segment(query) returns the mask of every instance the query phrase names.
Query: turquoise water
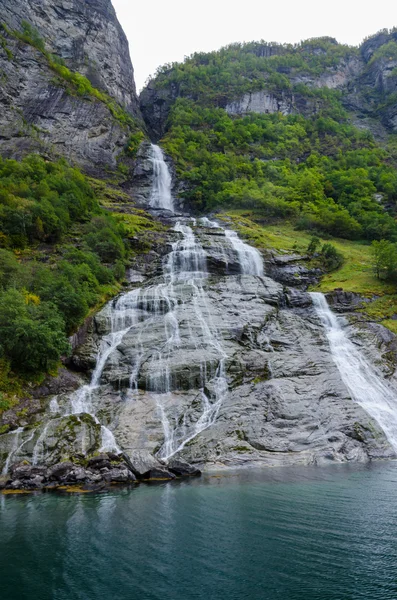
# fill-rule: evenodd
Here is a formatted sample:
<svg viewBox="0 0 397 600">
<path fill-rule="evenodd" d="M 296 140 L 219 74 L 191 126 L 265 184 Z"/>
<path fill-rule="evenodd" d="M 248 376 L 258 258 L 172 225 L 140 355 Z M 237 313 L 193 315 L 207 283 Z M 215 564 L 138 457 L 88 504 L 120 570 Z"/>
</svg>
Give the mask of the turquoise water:
<svg viewBox="0 0 397 600">
<path fill-rule="evenodd" d="M 307 468 L 227 473 L 220 477 L 207 477 L 171 484 L 143 486 L 94 495 L 61 496 L 50 493 L 34 496 L 0 497 L 0 599 L 5 600 L 84 600 L 243 600 L 397 600 L 397 463 L 391 462 L 358 467 Z"/>
</svg>

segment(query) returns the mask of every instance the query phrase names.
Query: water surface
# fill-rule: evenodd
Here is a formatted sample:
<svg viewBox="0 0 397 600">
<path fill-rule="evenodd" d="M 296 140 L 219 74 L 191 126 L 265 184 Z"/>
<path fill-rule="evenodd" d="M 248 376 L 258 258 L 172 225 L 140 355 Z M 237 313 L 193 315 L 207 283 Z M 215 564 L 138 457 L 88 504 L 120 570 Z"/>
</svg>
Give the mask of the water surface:
<svg viewBox="0 0 397 600">
<path fill-rule="evenodd" d="M 0 597 L 4 600 L 45 599 L 68 600 L 205 600 L 357 600 L 395 600 L 397 596 L 397 463 L 390 462 L 363 466 L 338 466 L 326 468 L 272 469 L 264 471 L 243 471 L 170 484 L 141 486 L 94 495 L 62 496 L 50 493 L 33 496 L 0 497 Z"/>
</svg>

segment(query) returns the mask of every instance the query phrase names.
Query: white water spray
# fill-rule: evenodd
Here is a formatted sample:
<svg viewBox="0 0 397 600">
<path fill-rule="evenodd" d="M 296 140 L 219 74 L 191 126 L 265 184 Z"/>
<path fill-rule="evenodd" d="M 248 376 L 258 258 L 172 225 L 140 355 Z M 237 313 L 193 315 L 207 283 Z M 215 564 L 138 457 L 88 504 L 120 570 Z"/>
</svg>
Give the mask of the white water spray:
<svg viewBox="0 0 397 600">
<path fill-rule="evenodd" d="M 338 368 L 343 381 L 350 393 L 353 400 L 357 403 L 380 425 L 392 447 L 397 452 L 397 392 L 391 389 L 360 351 L 348 338 L 342 328 L 336 315 L 331 311 L 323 294 L 319 293 L 311 293 L 315 309 L 325 329 L 333 358 Z"/>
<path fill-rule="evenodd" d="M 78 415 L 82 413 L 86 413 L 91 415 L 96 423 L 101 425 L 101 451 L 107 451 L 122 452 L 117 444 L 113 433 L 105 426 L 99 422 L 92 404 L 92 398 L 95 391 L 100 385 L 101 378 L 105 367 L 110 357 L 121 343 L 124 337 L 136 323 L 137 317 L 135 309 L 135 305 L 131 306 L 129 302 L 129 293 L 118 299 L 114 306 L 108 304 L 108 309 L 111 325 L 111 332 L 102 339 L 96 362 L 96 365 L 92 375 L 90 384 L 82 387 L 73 394 L 71 398 L 71 414 Z"/>
<path fill-rule="evenodd" d="M 172 179 L 167 165 L 164 159 L 164 154 L 159 146 L 152 144 L 151 147 L 151 160 L 153 167 L 153 184 L 150 202 L 150 207 L 157 209 L 165 209 L 174 212 L 173 202 L 171 190 Z"/>
<path fill-rule="evenodd" d="M 136 394 L 138 389 L 138 381 L 144 378 L 141 367 L 145 367 L 146 376 L 144 385 L 146 390 L 152 394 L 157 405 L 164 432 L 164 442 L 157 456 L 166 460 L 182 449 L 185 444 L 214 423 L 227 390 L 225 367 L 226 354 L 222 347 L 222 341 L 211 320 L 211 308 L 203 284 L 208 276 L 206 253 L 197 239 L 191 227 L 183 222 L 177 222 L 173 230 L 182 236 L 172 246 L 172 250 L 164 262 L 163 282 L 135 292 L 135 297 L 131 299 L 136 311 L 140 311 L 146 327 L 162 325 L 163 333 L 156 341 L 156 346 L 145 351 L 141 343 L 142 324 L 137 332 L 135 356 L 130 383 L 131 392 Z M 167 414 L 166 406 L 171 398 L 171 392 L 178 383 L 174 379 L 173 366 L 180 355 L 184 344 L 199 351 L 200 359 L 199 370 L 200 374 L 199 395 L 201 407 L 199 412 L 190 408 L 183 414 L 171 419 Z M 179 320 L 185 301 L 190 301 L 194 312 L 193 327 L 189 328 L 189 338 L 181 341 L 179 326 Z"/>
<path fill-rule="evenodd" d="M 247 274 L 259 276 L 263 276 L 263 271 L 264 271 L 262 258 L 258 250 L 242 241 L 238 236 L 236 232 L 231 230 L 225 230 L 225 235 L 228 240 L 237 254 L 242 274 Z"/>
</svg>

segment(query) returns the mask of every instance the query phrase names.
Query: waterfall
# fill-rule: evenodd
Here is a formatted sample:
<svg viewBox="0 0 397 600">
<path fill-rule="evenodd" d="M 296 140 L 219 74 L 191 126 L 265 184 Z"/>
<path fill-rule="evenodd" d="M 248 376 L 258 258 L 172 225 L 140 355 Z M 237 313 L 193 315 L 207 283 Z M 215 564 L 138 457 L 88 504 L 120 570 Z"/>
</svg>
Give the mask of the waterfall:
<svg viewBox="0 0 397 600">
<path fill-rule="evenodd" d="M 229 230 L 225 230 L 225 235 L 226 237 L 237 254 L 242 274 L 247 274 L 259 276 L 263 276 L 263 261 L 261 256 L 257 249 L 247 244 L 240 239 L 235 231 Z"/>
<path fill-rule="evenodd" d="M 240 268 L 241 273 L 249 275 L 263 276 L 264 270 L 263 260 L 261 255 L 258 250 L 241 240 L 236 232 L 232 230 L 224 229 L 215 221 L 211 220 L 206 217 L 203 217 L 199 220 L 201 225 L 210 229 L 219 229 L 224 231 L 225 236 L 233 250 L 237 254 L 237 258 Z"/>
<path fill-rule="evenodd" d="M 100 450 L 120 452 L 120 449 L 117 444 L 113 434 L 108 428 L 99 422 L 92 404 L 92 397 L 93 393 L 100 385 L 101 377 L 104 369 L 108 361 L 113 353 L 121 343 L 124 337 L 136 323 L 138 318 L 136 314 L 134 301 L 131 306 L 130 296 L 138 293 L 135 291 L 120 297 L 113 305 L 109 304 L 107 309 L 111 325 L 111 330 L 109 334 L 103 337 L 97 357 L 96 361 L 96 365 L 89 384 L 83 386 L 74 393 L 71 397 L 71 414 L 78 415 L 82 413 L 86 413 L 91 415 L 96 423 L 101 426 L 101 434 L 102 444 Z"/>
<path fill-rule="evenodd" d="M 22 448 L 32 440 L 35 434 L 34 430 L 28 438 L 19 444 L 20 436 L 24 432 L 24 428 L 21 427 L 7 435 L 15 436 L 14 442 L 10 451 L 8 455 L 2 471 L 2 475 L 7 475 L 11 462 L 11 460 L 18 457 L 18 453 L 22 450 Z"/>
<path fill-rule="evenodd" d="M 164 261 L 163 274 L 163 282 L 138 291 L 130 296 L 130 301 L 136 312 L 141 311 L 141 318 L 147 327 L 156 323 L 162 323 L 163 333 L 146 357 L 141 340 L 142 326 L 136 338 L 136 357 L 130 381 L 130 389 L 133 394 L 138 392 L 138 381 L 142 376 L 141 368 L 144 363 L 147 373 L 145 387 L 155 398 L 164 432 L 164 442 L 158 453 L 159 458 L 166 460 L 182 449 L 191 440 L 204 430 L 211 426 L 215 420 L 227 391 L 225 371 L 225 360 L 227 356 L 223 348 L 220 336 L 212 323 L 209 300 L 203 286 L 208 275 L 206 254 L 190 226 L 182 222 L 177 222 L 173 230 L 182 236 L 173 244 L 171 251 Z M 183 310 L 185 301 L 191 302 L 194 313 L 193 325 L 189 331 L 189 337 L 183 344 L 201 351 L 199 396 L 201 408 L 200 416 L 189 414 L 189 408 L 184 414 L 170 420 L 165 407 L 175 384 L 172 373 L 172 367 L 183 346 L 180 336 L 179 325 L 180 314 Z"/>
<path fill-rule="evenodd" d="M 315 310 L 323 325 L 328 339 L 332 356 L 339 370 L 341 377 L 353 400 L 361 406 L 381 427 L 393 449 L 397 452 L 397 394 L 388 385 L 364 356 L 358 347 L 349 340 L 342 328 L 336 315 L 331 311 L 323 294 L 319 293 L 311 293 Z"/>
<path fill-rule="evenodd" d="M 151 155 L 150 159 L 153 166 L 153 183 L 150 204 L 151 208 L 168 210 L 174 212 L 173 202 L 171 190 L 172 179 L 162 151 L 159 146 L 152 144 L 151 147 Z"/>
<path fill-rule="evenodd" d="M 46 438 L 52 432 L 51 422 L 73 415 L 89 414 L 101 430 L 100 451 L 121 451 L 112 431 L 103 424 L 103 411 L 100 411 L 100 388 L 112 380 L 112 365 L 122 361 L 124 371 L 120 382 L 121 396 L 125 402 L 134 402 L 143 396 L 158 411 L 153 414 L 161 423 L 163 431 L 163 442 L 156 455 L 161 459 L 168 460 L 199 434 L 214 424 L 228 392 L 226 373 L 227 354 L 222 336 L 213 321 L 214 307 L 207 292 L 209 274 L 207 258 L 216 244 L 222 246 L 226 273 L 228 262 L 231 258 L 238 263 L 241 274 L 261 275 L 263 271 L 262 260 L 258 252 L 240 240 L 235 232 L 225 230 L 217 223 L 206 218 L 198 219 L 184 218 L 177 221 L 173 229 L 177 238 L 172 244 L 170 252 L 163 259 L 162 275 L 149 285 L 128 291 L 106 305 L 101 314 L 107 320 L 109 333 L 102 336 L 90 382 L 82 386 L 63 401 L 61 396 L 53 398 L 50 404 L 48 418 L 38 431 L 33 430 L 31 437 L 22 442 L 22 430 L 18 430 L 12 438 L 11 449 L 4 469 L 9 469 L 11 459 L 20 455 L 25 444 L 36 436 L 32 459 L 34 464 L 46 461 Z M 208 240 L 208 228 L 218 230 Z M 158 190 L 163 185 L 155 181 L 154 188 Z M 160 165 L 155 171 L 157 179 L 161 170 Z M 105 369 L 109 379 L 104 377 Z"/>
<path fill-rule="evenodd" d="M 19 428 L 9 433 L 9 436 L 13 436 L 14 440 L 11 449 L 8 454 L 5 464 L 2 471 L 2 475 L 3 475 L 7 474 L 10 464 L 11 459 L 15 456 L 18 450 L 21 446 L 19 444 L 20 435 L 23 431 L 23 428 Z"/>
</svg>

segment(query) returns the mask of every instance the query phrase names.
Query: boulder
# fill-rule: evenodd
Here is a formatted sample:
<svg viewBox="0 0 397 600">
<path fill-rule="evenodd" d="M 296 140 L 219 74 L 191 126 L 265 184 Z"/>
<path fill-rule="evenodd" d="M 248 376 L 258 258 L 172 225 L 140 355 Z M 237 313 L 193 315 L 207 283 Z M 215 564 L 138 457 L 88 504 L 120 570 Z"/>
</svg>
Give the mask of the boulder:
<svg viewBox="0 0 397 600">
<path fill-rule="evenodd" d="M 59 463 L 49 468 L 48 473 L 48 477 L 49 481 L 63 481 L 67 480 L 70 475 L 74 470 L 75 466 L 72 462 L 64 462 L 63 463 Z"/>
<path fill-rule="evenodd" d="M 185 461 L 177 458 L 173 458 L 168 462 L 167 467 L 169 471 L 178 477 L 193 476 L 201 476 L 201 471 L 197 468 Z"/>
<path fill-rule="evenodd" d="M 136 478 L 134 474 L 126 468 L 112 468 L 109 472 L 104 475 L 104 480 L 109 481 L 113 483 L 124 483 L 136 481 Z"/>
<path fill-rule="evenodd" d="M 130 454 L 124 454 L 123 457 L 131 472 L 139 479 L 145 479 L 150 478 L 147 473 L 161 472 L 162 474 L 164 465 L 147 450 L 135 450 L 128 453 Z"/>
<path fill-rule="evenodd" d="M 110 468 L 111 466 L 111 461 L 108 456 L 107 454 L 102 454 L 88 460 L 87 466 L 91 469 L 98 470 L 105 468 Z"/>
<path fill-rule="evenodd" d="M 165 469 L 160 469 L 154 468 L 144 473 L 142 479 L 147 480 L 172 480 L 176 478 L 175 474 Z"/>
</svg>

